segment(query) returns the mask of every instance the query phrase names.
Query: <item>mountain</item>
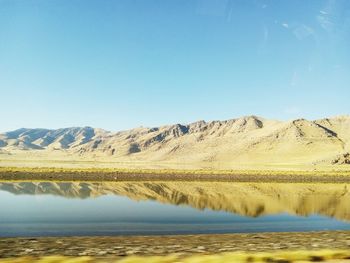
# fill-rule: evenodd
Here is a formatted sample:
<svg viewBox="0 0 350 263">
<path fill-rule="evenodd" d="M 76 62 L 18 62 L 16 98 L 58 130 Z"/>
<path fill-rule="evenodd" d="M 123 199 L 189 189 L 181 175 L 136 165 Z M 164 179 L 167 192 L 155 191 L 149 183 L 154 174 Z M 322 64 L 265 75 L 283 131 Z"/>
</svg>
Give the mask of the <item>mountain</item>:
<svg viewBox="0 0 350 263">
<path fill-rule="evenodd" d="M 13 159 L 17 157 L 23 159 L 44 160 L 54 159 L 106 161 L 110 162 L 170 164 L 179 165 L 198 165 L 202 167 L 251 167 L 259 165 L 283 166 L 304 165 L 308 166 L 327 165 L 343 165 L 350 164 L 350 116 L 343 116 L 312 121 L 301 119 L 289 121 L 282 121 L 270 120 L 254 116 L 248 116 L 224 121 L 200 121 L 185 125 L 179 124 L 150 128 L 138 128 L 125 131 L 113 132 L 87 127 L 77 127 L 53 130 L 43 129 L 20 129 L 0 134 L 0 159 Z"/>
<path fill-rule="evenodd" d="M 166 204 L 189 206 L 200 210 L 209 209 L 217 211 L 224 211 L 241 215 L 255 217 L 266 215 L 285 213 L 302 216 L 317 214 L 336 218 L 343 220 L 350 221 L 350 196 L 349 185 L 339 184 L 282 184 L 274 183 L 270 184 L 213 182 L 197 182 L 193 185 L 186 182 L 104 182 L 100 183 L 74 182 L 17 182 L 13 183 L 7 182 L 0 182 L 0 191 L 6 191 L 18 195 L 22 194 L 29 195 L 41 195 L 45 194 L 61 196 L 68 198 L 95 198 L 105 195 L 118 195 L 127 197 L 133 200 L 151 200 Z"/>
</svg>

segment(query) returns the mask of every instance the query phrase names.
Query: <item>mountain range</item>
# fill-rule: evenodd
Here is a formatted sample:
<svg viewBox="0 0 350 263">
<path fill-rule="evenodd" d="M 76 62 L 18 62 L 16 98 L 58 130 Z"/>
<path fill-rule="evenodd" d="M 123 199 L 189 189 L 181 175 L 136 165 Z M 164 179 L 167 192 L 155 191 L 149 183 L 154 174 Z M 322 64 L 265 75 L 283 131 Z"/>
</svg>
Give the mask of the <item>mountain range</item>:
<svg viewBox="0 0 350 263">
<path fill-rule="evenodd" d="M 350 164 L 350 116 L 341 116 L 310 121 L 305 119 L 299 119 L 288 121 L 271 120 L 255 116 L 246 116 L 239 118 L 222 121 L 200 121 L 185 125 L 179 124 L 150 128 L 141 127 L 124 131 L 114 132 L 88 127 L 77 127 L 52 130 L 48 129 L 30 129 L 24 128 L 0 134 L 0 160 L 15 158 L 30 159 L 64 159 L 125 162 L 163 163 L 226 167 L 247 167 L 261 165 L 282 166 L 305 165 L 309 166 L 326 165 L 343 165 Z"/>
</svg>

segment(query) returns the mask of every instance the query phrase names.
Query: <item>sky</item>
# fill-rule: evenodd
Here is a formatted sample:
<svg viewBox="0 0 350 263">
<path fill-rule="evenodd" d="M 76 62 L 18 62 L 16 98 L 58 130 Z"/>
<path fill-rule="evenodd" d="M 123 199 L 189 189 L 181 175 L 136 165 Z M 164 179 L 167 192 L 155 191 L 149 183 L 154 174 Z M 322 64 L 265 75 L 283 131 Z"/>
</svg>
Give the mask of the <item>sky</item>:
<svg viewBox="0 0 350 263">
<path fill-rule="evenodd" d="M 296 118 L 314 119 L 350 113 L 350 1 L 338 0 L 146 0 L 0 0 L 0 132 L 21 128 L 54 128 L 78 126 L 92 126 L 114 131 L 143 126 L 149 127 L 177 123 L 188 123 L 199 120 L 225 120 L 247 115 L 255 115 L 273 119 L 288 120 Z"/>
</svg>

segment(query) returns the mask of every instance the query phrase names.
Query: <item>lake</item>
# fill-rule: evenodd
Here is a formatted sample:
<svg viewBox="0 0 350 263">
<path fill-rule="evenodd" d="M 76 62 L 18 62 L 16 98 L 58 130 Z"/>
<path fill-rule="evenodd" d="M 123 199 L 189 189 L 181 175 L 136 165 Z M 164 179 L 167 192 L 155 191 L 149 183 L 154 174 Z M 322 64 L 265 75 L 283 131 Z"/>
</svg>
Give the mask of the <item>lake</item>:
<svg viewBox="0 0 350 263">
<path fill-rule="evenodd" d="M 188 234 L 207 233 L 278 232 L 328 230 L 350 230 L 350 185 L 344 184 L 238 183 L 216 182 L 104 182 L 100 183 L 84 182 L 4 182 L 0 183 L 0 237 L 29 236 L 67 236 L 100 235 Z"/>
</svg>

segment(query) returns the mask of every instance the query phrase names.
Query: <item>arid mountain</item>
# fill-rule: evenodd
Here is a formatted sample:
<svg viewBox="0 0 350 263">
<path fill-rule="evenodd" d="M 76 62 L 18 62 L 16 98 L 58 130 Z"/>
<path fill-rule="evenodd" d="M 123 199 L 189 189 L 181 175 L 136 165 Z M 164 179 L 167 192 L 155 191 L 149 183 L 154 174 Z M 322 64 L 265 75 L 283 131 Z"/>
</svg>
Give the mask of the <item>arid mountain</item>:
<svg viewBox="0 0 350 263">
<path fill-rule="evenodd" d="M 312 121 L 301 119 L 290 121 L 279 121 L 269 120 L 254 116 L 250 116 L 224 121 L 200 121 L 186 125 L 177 124 L 153 128 L 139 128 L 114 133 L 88 127 L 52 130 L 42 129 L 21 129 L 5 133 L 0 135 L 0 160 L 7 156 L 20 156 L 34 158 L 44 156 L 49 159 L 51 155 L 54 160 L 57 156 L 77 159 L 125 162 L 142 162 L 194 164 L 223 167 L 249 166 L 258 164 L 281 165 L 307 165 L 350 164 L 350 116 L 337 117 Z"/>
<path fill-rule="evenodd" d="M 91 141 L 96 137 L 103 134 L 108 134 L 100 129 L 95 129 L 88 127 L 81 128 L 75 127 L 73 128 L 67 128 L 54 130 L 42 129 L 26 129 L 24 128 L 9 132 L 0 135 L 0 147 L 9 150 L 45 150 L 43 149 L 52 150 L 63 150 L 76 147 L 80 145 L 83 145 Z"/>
<path fill-rule="evenodd" d="M 104 195 L 122 195 L 134 200 L 154 200 L 161 203 L 177 205 L 187 205 L 197 209 L 209 209 L 217 211 L 223 211 L 253 217 L 282 213 L 287 213 L 302 216 L 317 214 L 333 217 L 343 220 L 350 220 L 350 198 L 349 185 L 339 184 L 314 184 L 242 183 L 212 182 L 197 182 L 193 184 L 186 182 L 105 182 L 101 183 L 73 182 L 18 182 L 14 183 L 0 182 L 0 190 L 10 192 L 14 194 L 25 194 L 36 195 L 47 194 L 61 196 L 69 198 L 85 198 L 98 197 Z"/>
</svg>

